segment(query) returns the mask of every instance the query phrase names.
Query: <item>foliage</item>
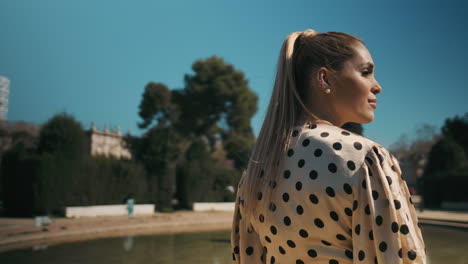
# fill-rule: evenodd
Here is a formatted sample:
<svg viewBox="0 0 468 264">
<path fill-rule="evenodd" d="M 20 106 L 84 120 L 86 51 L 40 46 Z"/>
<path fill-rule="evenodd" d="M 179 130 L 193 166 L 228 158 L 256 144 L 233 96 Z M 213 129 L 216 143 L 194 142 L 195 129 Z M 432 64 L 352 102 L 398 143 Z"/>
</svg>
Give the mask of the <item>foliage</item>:
<svg viewBox="0 0 468 264">
<path fill-rule="evenodd" d="M 152 193 L 158 192 L 158 202 L 165 207 L 170 206 L 168 199 L 172 198 L 172 186 L 176 185 L 176 195 L 182 205 L 188 209 L 193 201 L 204 200 L 222 200 L 218 194 L 223 193 L 226 187 L 218 184 L 227 184 L 232 177 L 236 177 L 240 174 L 240 170 L 246 167 L 247 160 L 254 142 L 254 137 L 250 124 L 250 120 L 257 109 L 257 97 L 250 89 L 244 74 L 217 57 L 211 57 L 204 60 L 195 61 L 192 66 L 193 74 L 185 74 L 185 85 L 183 89 L 170 90 L 162 83 L 150 83 L 146 86 L 139 108 L 139 114 L 143 122 L 139 124 L 141 128 L 150 128 L 138 145 L 138 158 L 145 165 L 151 183 Z M 237 170 L 228 169 L 224 163 L 218 161 L 214 161 L 213 156 L 218 156 L 219 160 L 232 159 Z M 219 142 L 223 145 L 223 151 L 218 151 Z M 192 153 L 198 153 L 194 159 Z M 225 153 L 225 158 L 218 155 Z M 206 150 L 201 151 L 203 145 Z"/>
<path fill-rule="evenodd" d="M 70 115 L 61 114 L 50 119 L 41 132 L 39 141 L 40 151 L 36 148 L 23 143 L 31 141 L 21 133 L 21 137 L 29 140 L 15 140 L 15 145 L 3 155 L 2 165 L 0 171 L 2 184 L 5 213 L 10 216 L 25 216 L 49 214 L 63 215 L 64 206 L 83 206 L 103 204 L 119 204 L 131 193 L 135 196 L 136 200 L 142 203 L 149 202 L 150 198 L 147 189 L 145 168 L 141 165 L 134 161 L 112 159 L 101 157 L 91 157 L 84 149 L 85 136 L 79 124 Z M 68 134 L 72 138 L 67 140 Z"/>
<path fill-rule="evenodd" d="M 2 157 L 1 175 L 3 199 L 3 205 L 6 215 L 15 216 L 30 216 L 33 214 L 34 210 L 33 184 L 38 165 L 38 159 L 37 155 L 33 150 L 25 148 L 24 145 L 20 144 L 9 150 Z"/>
<path fill-rule="evenodd" d="M 451 119 L 447 119 L 442 129 L 443 136 L 431 148 L 422 181 L 424 201 L 426 206 L 434 207 L 438 207 L 442 201 L 468 201 L 468 197 L 464 188 L 468 182 L 468 162 L 466 148 L 468 128 L 468 113 L 462 118 L 457 116 Z"/>
<path fill-rule="evenodd" d="M 68 157 L 76 158 L 86 152 L 86 147 L 87 141 L 83 130 L 81 124 L 74 119 L 74 117 L 65 113 L 61 113 L 51 118 L 43 127 L 40 133 L 38 148 L 39 153 L 59 153 Z"/>
<path fill-rule="evenodd" d="M 194 202 L 222 202 L 233 201 L 234 197 L 232 193 L 225 187 L 230 186 L 234 186 L 238 179 L 238 174 L 236 170 L 224 167 L 221 163 L 210 157 L 207 144 L 200 139 L 198 139 L 191 144 L 186 153 L 186 160 L 177 167 L 177 195 L 180 208 L 191 209 Z"/>
</svg>

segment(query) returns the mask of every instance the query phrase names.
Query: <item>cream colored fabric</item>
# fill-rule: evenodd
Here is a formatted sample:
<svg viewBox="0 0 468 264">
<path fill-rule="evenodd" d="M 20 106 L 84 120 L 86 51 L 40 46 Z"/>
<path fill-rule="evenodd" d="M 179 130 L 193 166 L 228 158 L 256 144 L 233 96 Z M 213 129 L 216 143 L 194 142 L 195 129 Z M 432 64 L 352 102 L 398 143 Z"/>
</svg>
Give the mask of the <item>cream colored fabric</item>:
<svg viewBox="0 0 468 264">
<path fill-rule="evenodd" d="M 289 149 L 285 156 L 280 175 L 276 182 L 264 188 L 274 188 L 270 202 L 260 193 L 258 197 L 265 204 L 257 215 L 251 217 L 251 221 L 247 222 L 244 212 L 244 205 L 242 179 L 239 185 L 231 238 L 233 263 L 268 263 L 291 264 L 313 263 L 334 264 L 365 263 L 395 264 L 406 263 L 426 263 L 425 246 L 414 207 L 406 183 L 402 177 L 398 162 L 385 148 L 370 140 L 335 126 L 323 124 L 314 124 L 310 126 L 295 127 Z"/>
</svg>

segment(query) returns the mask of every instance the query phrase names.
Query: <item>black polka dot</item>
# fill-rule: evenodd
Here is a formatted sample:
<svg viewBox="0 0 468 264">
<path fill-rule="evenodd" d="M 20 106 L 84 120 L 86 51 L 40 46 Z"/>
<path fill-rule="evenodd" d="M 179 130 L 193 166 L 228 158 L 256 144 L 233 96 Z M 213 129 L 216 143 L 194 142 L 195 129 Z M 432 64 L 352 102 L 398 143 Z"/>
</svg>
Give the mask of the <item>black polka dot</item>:
<svg viewBox="0 0 468 264">
<path fill-rule="evenodd" d="M 277 234 L 277 230 L 275 226 L 272 226 L 271 225 L 270 230 L 273 235 L 276 235 Z"/>
<path fill-rule="evenodd" d="M 398 223 L 394 222 L 392 222 L 391 227 L 393 233 L 397 233 L 399 231 L 399 227 Z"/>
<path fill-rule="evenodd" d="M 383 163 L 384 159 L 382 155 L 380 154 L 378 154 L 378 158 L 380 163 Z"/>
<path fill-rule="evenodd" d="M 312 193 L 309 197 L 310 201 L 315 204 L 317 204 L 319 201 L 317 196 L 313 194 Z"/>
<path fill-rule="evenodd" d="M 271 239 L 267 236 L 265 236 L 265 240 L 269 243 L 271 243 Z"/>
<path fill-rule="evenodd" d="M 338 264 L 340 263 L 336 260 L 332 259 L 329 261 L 329 264 Z"/>
<path fill-rule="evenodd" d="M 328 137 L 329 135 L 329 133 L 328 132 L 324 132 L 319 135 L 322 137 Z"/>
<path fill-rule="evenodd" d="M 362 188 L 365 189 L 367 188 L 367 185 L 365 180 L 363 180 L 362 183 Z"/>
<path fill-rule="evenodd" d="M 253 254 L 254 250 L 252 247 L 248 247 L 246 250 L 246 254 L 250 256 L 251 255 Z"/>
<path fill-rule="evenodd" d="M 304 264 L 304 261 L 300 260 L 302 259 L 297 259 L 296 262 L 296 264 Z"/>
<path fill-rule="evenodd" d="M 355 149 L 357 150 L 361 150 L 362 148 L 362 144 L 358 142 L 354 142 L 354 144 L 353 144 Z"/>
<path fill-rule="evenodd" d="M 348 169 L 353 170 L 357 169 L 356 168 L 355 163 L 352 161 L 348 161 L 347 164 Z"/>
<path fill-rule="evenodd" d="M 302 184 L 299 180 L 298 183 L 297 181 L 295 187 L 297 191 L 300 191 L 302 188 Z"/>
<path fill-rule="evenodd" d="M 309 174 L 310 179 L 315 180 L 318 176 L 318 175 L 317 171 L 313 170 L 311 170 Z"/>
<path fill-rule="evenodd" d="M 390 176 L 386 176 L 387 181 L 390 186 L 392 184 L 392 180 Z"/>
<path fill-rule="evenodd" d="M 271 187 L 274 189 L 275 188 L 277 184 L 276 181 L 272 181 L 271 183 Z"/>
<path fill-rule="evenodd" d="M 350 134 L 350 133 L 346 131 L 342 131 L 341 134 L 345 136 L 349 136 Z"/>
<path fill-rule="evenodd" d="M 331 146 L 336 150 L 341 150 L 342 149 L 342 145 L 341 144 L 337 142 L 338 143 L 335 143 Z"/>
<path fill-rule="evenodd" d="M 275 258 L 276 257 L 272 256 L 271 255 L 270 264 L 274 264 L 275 262 Z"/>
<path fill-rule="evenodd" d="M 275 210 L 276 212 L 276 205 L 274 203 L 270 203 L 269 207 L 270 211 L 274 212 Z"/>
<path fill-rule="evenodd" d="M 397 210 L 401 208 L 401 204 L 399 200 L 394 200 L 394 205 Z"/>
<path fill-rule="evenodd" d="M 283 177 L 286 179 L 290 178 L 291 173 L 290 170 L 285 170 L 283 174 Z"/>
<path fill-rule="evenodd" d="M 279 252 L 284 255 L 285 253 L 286 255 L 286 252 L 283 247 L 279 246 Z"/>
<path fill-rule="evenodd" d="M 330 163 L 328 166 L 328 170 L 333 173 L 336 173 L 337 171 L 337 167 L 334 163 Z"/>
<path fill-rule="evenodd" d="M 411 250 L 409 250 L 408 253 L 408 257 L 410 260 L 414 260 L 415 259 L 417 255 L 415 251 Z"/>
<path fill-rule="evenodd" d="M 257 199 L 260 200 L 262 199 L 262 192 L 259 192 L 257 195 Z"/>
<path fill-rule="evenodd" d="M 262 169 L 260 173 L 260 177 L 263 177 L 264 175 L 264 170 Z"/>
<path fill-rule="evenodd" d="M 315 225 L 320 228 L 323 228 L 324 226 L 324 224 L 322 220 L 318 218 L 317 217 L 314 221 Z"/>
<path fill-rule="evenodd" d="M 331 211 L 330 214 L 330 216 L 333 220 L 338 221 L 339 219 L 339 217 L 337 213 L 333 211 Z"/>
<path fill-rule="evenodd" d="M 380 226 L 381 225 L 382 225 L 383 220 L 382 216 L 378 215 L 376 218 L 376 224 Z"/>
<path fill-rule="evenodd" d="M 364 251 L 360 250 L 358 253 L 358 257 L 360 261 L 364 260 L 365 256 L 365 255 Z"/>
<path fill-rule="evenodd" d="M 264 221 L 264 216 L 265 215 L 261 214 L 259 216 L 259 220 L 262 224 Z"/>
<path fill-rule="evenodd" d="M 240 251 L 238 246 L 237 246 L 235 247 L 234 248 L 234 252 L 235 254 L 239 254 Z"/>
<path fill-rule="evenodd" d="M 287 193 L 283 193 L 282 198 L 284 202 L 288 202 L 289 200 L 289 194 Z"/>
<path fill-rule="evenodd" d="M 315 250 L 311 249 L 306 253 L 311 257 L 314 258 L 318 257 L 317 256 L 317 252 Z"/>
<path fill-rule="evenodd" d="M 376 200 L 378 199 L 379 195 L 379 193 L 377 191 L 373 190 L 372 193 L 373 199 Z"/>
<path fill-rule="evenodd" d="M 286 226 L 292 225 L 291 224 L 291 219 L 287 216 L 285 217 L 284 217 L 283 221 Z"/>
<path fill-rule="evenodd" d="M 358 235 L 360 235 L 360 224 L 357 224 L 355 227 L 355 233 Z"/>
<path fill-rule="evenodd" d="M 331 187 L 327 187 L 326 189 L 326 193 L 331 197 L 335 197 L 335 192 L 333 188 Z"/>
<path fill-rule="evenodd" d="M 400 231 L 402 234 L 407 235 L 409 233 L 409 229 L 407 225 L 405 224 L 404 224 L 400 226 Z"/>
<path fill-rule="evenodd" d="M 349 250 L 345 250 L 345 254 L 349 259 L 353 259 L 353 252 Z"/>
<path fill-rule="evenodd" d="M 402 248 L 400 248 L 398 252 L 399 257 L 402 258 Z"/>
<path fill-rule="evenodd" d="M 396 169 L 394 165 L 393 166 L 392 164 L 391 169 L 396 172 Z"/>
<path fill-rule="evenodd" d="M 353 214 L 351 209 L 347 207 L 344 209 L 346 215 L 351 216 L 353 215 L 351 214 Z"/>
<path fill-rule="evenodd" d="M 355 200 L 353 202 L 353 211 L 355 211 L 358 207 L 358 202 L 359 201 Z"/>
<path fill-rule="evenodd" d="M 299 204 L 296 208 L 296 210 L 297 214 L 302 215 L 304 211 L 303 207 L 300 205 Z"/>
<path fill-rule="evenodd" d="M 301 168 L 305 165 L 305 161 L 306 160 L 302 159 L 298 161 L 298 167 Z"/>
<path fill-rule="evenodd" d="M 369 163 L 370 166 L 374 165 L 373 164 L 373 160 L 368 157 L 365 158 L 365 159 L 367 163 Z"/>
<path fill-rule="evenodd" d="M 322 150 L 318 148 L 318 150 L 317 148 L 314 152 L 314 156 L 316 157 L 320 157 L 322 155 L 323 151 Z"/>
<path fill-rule="evenodd" d="M 235 228 L 235 233 L 239 233 L 239 227 L 238 224 Z"/>
<path fill-rule="evenodd" d="M 298 130 L 294 130 L 292 134 L 292 137 L 296 137 L 298 135 L 299 131 Z"/>
<path fill-rule="evenodd" d="M 344 191 L 348 194 L 352 194 L 352 187 L 347 183 L 346 182 L 343 186 Z"/>
<path fill-rule="evenodd" d="M 326 245 L 327 246 L 331 246 L 332 244 L 325 240 L 321 240 L 322 244 Z"/>
<path fill-rule="evenodd" d="M 299 231 L 299 235 L 304 238 L 307 238 L 308 236 L 308 232 L 306 230 L 302 229 Z"/>
<path fill-rule="evenodd" d="M 365 209 L 365 213 L 368 215 L 370 215 L 370 209 L 369 205 L 366 205 Z"/>
<path fill-rule="evenodd" d="M 379 244 L 379 248 L 381 252 L 385 252 L 387 250 L 387 246 L 386 242 L 382 242 Z"/>
<path fill-rule="evenodd" d="M 371 230 L 368 235 L 369 235 L 369 239 L 372 240 L 374 240 L 373 231 L 374 230 Z"/>
<path fill-rule="evenodd" d="M 293 149 L 289 149 L 287 153 L 288 157 L 292 157 L 294 154 L 294 150 Z"/>
<path fill-rule="evenodd" d="M 291 240 L 287 240 L 287 243 L 289 247 L 293 248 L 297 247 L 296 246 L 295 242 Z"/>
<path fill-rule="evenodd" d="M 317 126 L 316 124 L 313 124 L 309 126 L 310 129 L 314 129 L 318 127 Z"/>
<path fill-rule="evenodd" d="M 309 139 L 305 139 L 302 143 L 303 146 L 305 147 L 309 145 L 310 141 Z"/>
<path fill-rule="evenodd" d="M 338 240 L 346 240 L 346 237 L 345 236 L 341 234 L 337 234 L 336 237 Z"/>
</svg>

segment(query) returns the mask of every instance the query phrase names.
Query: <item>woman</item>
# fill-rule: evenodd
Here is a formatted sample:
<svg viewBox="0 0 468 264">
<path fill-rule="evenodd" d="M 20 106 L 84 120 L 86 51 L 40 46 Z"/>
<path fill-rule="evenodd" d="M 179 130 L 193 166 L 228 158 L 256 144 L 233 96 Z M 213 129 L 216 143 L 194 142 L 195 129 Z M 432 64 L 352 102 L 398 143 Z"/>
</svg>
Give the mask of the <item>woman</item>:
<svg viewBox="0 0 468 264">
<path fill-rule="evenodd" d="M 361 136 L 340 128 L 345 122 L 368 123 L 373 120 L 377 100 L 376 96 L 382 89 L 374 77 L 375 68 L 371 55 L 360 39 L 348 34 L 335 32 L 319 33 L 312 30 L 290 33 L 282 46 L 274 89 L 265 119 L 247 169 L 244 173 L 238 188 L 231 241 L 235 263 L 279 263 L 283 264 L 322 263 L 336 264 L 353 263 L 377 263 L 386 264 L 409 263 L 426 263 L 425 247 L 412 201 L 397 161 L 389 152 L 380 145 Z"/>
</svg>

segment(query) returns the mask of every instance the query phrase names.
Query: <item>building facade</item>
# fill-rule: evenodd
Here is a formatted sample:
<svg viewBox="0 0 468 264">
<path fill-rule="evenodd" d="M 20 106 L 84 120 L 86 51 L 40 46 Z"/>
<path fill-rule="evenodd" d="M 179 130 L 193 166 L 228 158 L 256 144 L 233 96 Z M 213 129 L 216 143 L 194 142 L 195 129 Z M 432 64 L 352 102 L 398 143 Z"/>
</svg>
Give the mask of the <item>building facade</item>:
<svg viewBox="0 0 468 264">
<path fill-rule="evenodd" d="M 7 120 L 8 109 L 9 97 L 9 93 L 10 81 L 9 79 L 5 77 L 0 75 L 0 120 Z"/>
<path fill-rule="evenodd" d="M 107 126 L 103 131 L 97 129 L 95 123 L 93 122 L 92 126 L 88 133 L 90 141 L 90 154 L 93 156 L 98 156 L 113 157 L 119 159 L 131 159 L 132 157 L 124 137 L 121 133 L 119 126 L 114 131 L 110 131 Z"/>
</svg>

